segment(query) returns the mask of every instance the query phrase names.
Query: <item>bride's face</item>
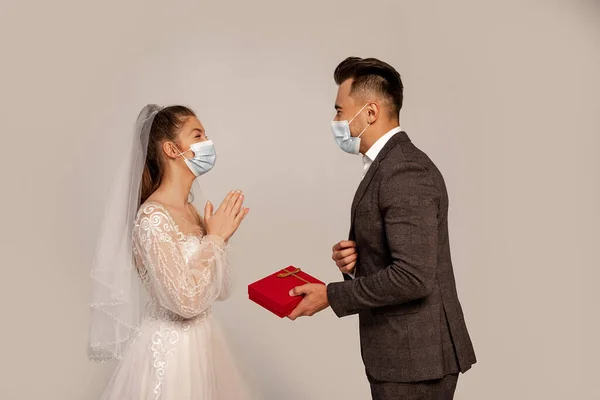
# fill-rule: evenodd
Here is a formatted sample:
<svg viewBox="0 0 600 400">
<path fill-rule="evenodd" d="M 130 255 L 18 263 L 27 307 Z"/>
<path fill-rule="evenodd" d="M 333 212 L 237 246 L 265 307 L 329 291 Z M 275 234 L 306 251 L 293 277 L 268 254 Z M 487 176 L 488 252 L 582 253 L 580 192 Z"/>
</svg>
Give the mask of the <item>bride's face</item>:
<svg viewBox="0 0 600 400">
<path fill-rule="evenodd" d="M 193 152 L 191 152 L 190 147 L 192 144 L 208 140 L 204 128 L 199 120 L 195 117 L 189 117 L 185 122 L 180 130 L 178 138 L 176 143 L 180 151 L 184 153 L 182 154 L 187 158 L 193 157 Z"/>
<path fill-rule="evenodd" d="M 204 128 L 199 120 L 195 117 L 188 117 L 183 124 L 177 135 L 177 138 L 173 141 L 167 141 L 163 143 L 163 150 L 167 159 L 172 160 L 166 164 L 166 168 L 174 168 L 180 171 L 185 171 L 193 175 L 185 163 L 184 158 L 190 159 L 194 157 L 194 152 L 190 150 L 190 146 L 196 143 L 208 140 Z"/>
</svg>

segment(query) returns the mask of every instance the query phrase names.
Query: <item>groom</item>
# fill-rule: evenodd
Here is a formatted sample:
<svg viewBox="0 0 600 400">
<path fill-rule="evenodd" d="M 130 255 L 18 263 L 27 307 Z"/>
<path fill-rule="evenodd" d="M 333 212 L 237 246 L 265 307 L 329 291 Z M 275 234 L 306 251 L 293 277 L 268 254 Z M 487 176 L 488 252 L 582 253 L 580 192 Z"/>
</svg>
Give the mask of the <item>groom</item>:
<svg viewBox="0 0 600 400">
<path fill-rule="evenodd" d="M 334 78 L 339 87 L 335 107 L 337 113 L 331 129 L 340 148 L 350 154 L 363 154 L 364 172 L 352 204 L 349 240 L 340 242 L 333 247 L 333 258 L 344 276 L 344 281 L 325 285 L 308 284 L 294 288 L 291 295 L 305 295 L 302 301 L 289 317 L 292 321 L 300 316 L 310 316 L 330 306 L 339 318 L 358 313 L 362 357 L 374 400 L 419 399 L 453 399 L 459 373 L 467 371 L 475 363 L 476 359 L 457 294 L 449 246 L 448 227 L 448 196 L 442 175 L 428 156 L 416 147 L 399 125 L 399 115 L 403 99 L 403 87 L 399 73 L 385 62 L 371 58 L 365 59 L 349 57 L 335 69 Z"/>
</svg>

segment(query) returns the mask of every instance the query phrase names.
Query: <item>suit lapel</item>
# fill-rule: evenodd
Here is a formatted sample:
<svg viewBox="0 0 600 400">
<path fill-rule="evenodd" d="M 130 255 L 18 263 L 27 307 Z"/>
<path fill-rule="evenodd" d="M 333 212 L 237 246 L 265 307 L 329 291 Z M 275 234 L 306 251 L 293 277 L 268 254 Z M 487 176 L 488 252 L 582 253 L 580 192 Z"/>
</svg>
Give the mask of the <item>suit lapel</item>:
<svg viewBox="0 0 600 400">
<path fill-rule="evenodd" d="M 351 208 L 351 231 L 350 236 L 353 237 L 355 214 L 356 210 L 378 169 L 381 161 L 386 157 L 388 153 L 397 143 L 409 140 L 408 136 L 403 130 L 393 136 L 385 145 L 371 165 L 367 173 L 362 180 L 357 189 Z"/>
<path fill-rule="evenodd" d="M 367 173 L 363 178 L 359 185 L 355 194 L 351 208 L 351 225 L 354 226 L 355 213 L 358 205 L 362 199 L 374 176 L 376 172 L 379 167 L 379 161 L 375 160 L 371 165 Z"/>
</svg>

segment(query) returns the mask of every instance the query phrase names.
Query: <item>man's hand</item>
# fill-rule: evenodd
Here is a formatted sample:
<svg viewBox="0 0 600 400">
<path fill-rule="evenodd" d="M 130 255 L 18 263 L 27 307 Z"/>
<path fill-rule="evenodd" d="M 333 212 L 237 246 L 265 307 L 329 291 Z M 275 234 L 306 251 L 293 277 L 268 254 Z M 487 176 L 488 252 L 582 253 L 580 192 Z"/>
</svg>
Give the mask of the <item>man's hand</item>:
<svg viewBox="0 0 600 400">
<path fill-rule="evenodd" d="M 290 296 L 295 296 L 304 295 L 304 297 L 297 307 L 292 312 L 288 317 L 289 319 L 294 320 L 301 316 L 311 316 L 329 307 L 329 304 L 327 296 L 327 289 L 326 285 L 320 284 L 312 284 L 312 283 L 296 287 L 290 291 Z"/>
<path fill-rule="evenodd" d="M 340 271 L 345 274 L 352 273 L 356 264 L 357 256 L 356 243 L 352 241 L 341 241 L 332 247 L 332 258 L 335 262 Z"/>
</svg>

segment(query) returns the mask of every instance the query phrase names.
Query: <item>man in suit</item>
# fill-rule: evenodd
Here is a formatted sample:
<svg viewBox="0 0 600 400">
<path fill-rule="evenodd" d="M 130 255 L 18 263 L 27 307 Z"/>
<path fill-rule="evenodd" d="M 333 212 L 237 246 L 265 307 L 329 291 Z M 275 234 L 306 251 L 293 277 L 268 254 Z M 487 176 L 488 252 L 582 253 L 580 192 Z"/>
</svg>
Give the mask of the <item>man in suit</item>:
<svg viewBox="0 0 600 400">
<path fill-rule="evenodd" d="M 289 294 L 305 296 L 289 317 L 292 321 L 300 316 L 310 316 L 330 306 L 338 317 L 358 314 L 362 357 L 373 398 L 377 400 L 406 399 L 453 399 L 459 373 L 464 373 L 477 361 L 467 329 L 457 293 L 450 253 L 448 231 L 448 197 L 443 177 L 432 161 L 412 143 L 407 134 L 400 128 L 399 115 L 403 99 L 403 87 L 400 76 L 392 66 L 377 59 L 349 57 L 336 68 L 334 78 L 339 87 L 335 107 L 337 113 L 331 127 L 339 147 L 350 154 L 363 154 L 364 174 L 352 203 L 350 239 L 334 245 L 332 257 L 343 274 L 344 281 L 323 285 L 309 284 L 297 287 Z"/>
</svg>

